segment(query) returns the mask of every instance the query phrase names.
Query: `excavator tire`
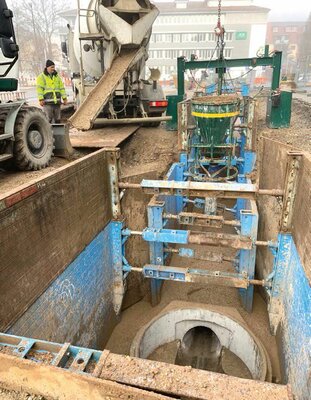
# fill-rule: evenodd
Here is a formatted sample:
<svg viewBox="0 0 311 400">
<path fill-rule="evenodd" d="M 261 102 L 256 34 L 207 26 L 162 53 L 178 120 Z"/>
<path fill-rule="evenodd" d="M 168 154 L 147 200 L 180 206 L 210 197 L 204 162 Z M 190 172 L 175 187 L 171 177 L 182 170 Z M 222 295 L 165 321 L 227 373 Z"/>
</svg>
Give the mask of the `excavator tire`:
<svg viewBox="0 0 311 400">
<path fill-rule="evenodd" d="M 45 115 L 41 109 L 34 107 L 24 106 L 21 109 L 16 118 L 14 136 L 15 134 L 14 151 L 14 162 L 18 169 L 23 170 L 39 170 L 48 166 L 52 156 L 54 139 L 53 138 L 52 128 Z"/>
</svg>

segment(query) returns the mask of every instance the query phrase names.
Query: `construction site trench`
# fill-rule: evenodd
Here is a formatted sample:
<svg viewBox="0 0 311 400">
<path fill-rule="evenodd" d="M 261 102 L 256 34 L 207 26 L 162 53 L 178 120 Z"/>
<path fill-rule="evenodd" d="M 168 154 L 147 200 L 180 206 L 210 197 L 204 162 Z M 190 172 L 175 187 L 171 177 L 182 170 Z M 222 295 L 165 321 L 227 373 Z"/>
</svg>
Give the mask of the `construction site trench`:
<svg viewBox="0 0 311 400">
<path fill-rule="evenodd" d="M 267 298 L 262 288 L 255 288 L 252 313 L 244 311 L 237 288 L 202 284 L 166 281 L 162 288 L 160 302 L 155 306 L 151 305 L 150 281 L 134 271 L 127 278 L 121 313 L 117 317 L 113 309 L 116 303 L 111 290 L 103 281 L 114 272 L 108 270 L 108 263 L 100 272 L 97 263 L 104 258 L 102 252 L 113 253 L 108 240 L 113 233 L 103 230 L 113 218 L 107 194 L 111 190 L 107 162 L 114 150 L 105 150 L 77 148 L 71 161 L 55 158 L 47 169 L 32 172 L 0 171 L 0 222 L 1 230 L 0 283 L 1 321 L 0 332 L 62 344 L 68 342 L 73 345 L 107 352 L 124 357 L 114 364 L 112 355 L 103 379 L 127 385 L 127 392 L 109 386 L 110 394 L 89 398 L 172 398 L 174 385 L 181 380 L 180 371 L 166 366 L 168 372 L 162 374 L 156 366 L 142 384 L 137 378 L 144 367 L 131 359 L 135 357 L 186 367 L 195 359 L 196 368 L 246 379 L 254 379 L 279 385 L 287 389 L 270 398 L 264 391 L 256 393 L 256 399 L 290 399 L 284 367 L 289 344 L 283 338 L 288 322 L 280 309 L 281 328 L 272 336 L 267 309 Z M 302 153 L 303 160 L 300 166 L 292 232 L 300 259 L 310 283 L 311 276 L 310 250 L 311 202 L 310 190 L 311 170 L 311 105 L 299 100 L 293 102 L 291 127 L 273 130 L 265 126 L 265 100 L 260 100 L 256 125 L 258 157 L 256 173 L 260 175 L 261 189 L 284 189 L 288 152 Z M 169 167 L 178 158 L 177 133 L 165 130 L 165 125 L 155 128 L 141 127 L 120 144 L 120 180 L 136 184 L 145 179 L 162 180 Z M 125 189 L 122 193 L 121 205 L 124 225 L 134 231 L 142 231 L 147 225 L 147 206 L 151 197 L 142 191 Z M 259 212 L 259 240 L 276 241 L 282 212 L 282 203 L 279 197 L 261 196 L 257 201 Z M 11 375 L 2 380 L 6 373 L 0 368 L 0 399 L 49 399 L 54 389 L 12 379 Z M 138 235 L 132 235 L 126 242 L 126 258 L 129 265 L 138 268 L 149 263 L 149 245 Z M 273 271 L 273 257 L 268 248 L 258 247 L 256 262 L 256 279 L 263 279 Z M 204 269 L 207 261 L 181 257 L 173 253 L 170 266 Z M 210 252 L 220 252 L 230 260 L 233 250 L 204 245 L 203 259 Z M 209 268 L 221 272 L 233 272 L 230 261 L 219 263 L 209 262 Z M 231 399 L 244 399 L 243 388 L 237 384 Z M 200 393 L 202 382 L 198 379 L 193 381 L 192 393 Z M 74 398 L 68 388 L 68 394 L 61 383 L 64 399 Z M 11 355 L 7 348 L 0 346 L 0 355 Z M 218 383 L 226 397 L 226 380 Z M 291 283 L 287 289 L 294 295 L 295 288 Z M 224 232 L 233 233 L 233 227 L 227 226 Z M 121 375 L 120 364 L 124 368 L 126 379 Z M 231 208 L 230 200 L 225 200 L 225 206 Z M 176 398 L 193 398 L 180 394 Z M 202 246 L 194 245 L 199 252 Z M 49 365 L 49 358 L 42 363 Z M 167 384 L 168 374 L 171 386 Z M 158 388 L 164 388 L 161 394 Z"/>
</svg>

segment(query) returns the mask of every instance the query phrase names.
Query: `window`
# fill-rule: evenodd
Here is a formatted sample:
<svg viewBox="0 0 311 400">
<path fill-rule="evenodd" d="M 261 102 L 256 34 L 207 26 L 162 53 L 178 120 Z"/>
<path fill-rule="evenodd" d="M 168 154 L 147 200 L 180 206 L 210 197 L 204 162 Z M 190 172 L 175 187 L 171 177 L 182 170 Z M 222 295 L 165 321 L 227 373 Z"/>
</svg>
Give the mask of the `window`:
<svg viewBox="0 0 311 400">
<path fill-rule="evenodd" d="M 278 27 L 273 27 L 272 31 L 274 32 L 272 33 L 278 33 Z"/>
<path fill-rule="evenodd" d="M 233 49 L 226 49 L 225 48 L 224 53 L 225 58 L 231 58 L 232 50 Z"/>
<path fill-rule="evenodd" d="M 156 43 L 168 43 L 172 42 L 172 35 L 170 34 L 154 34 L 154 39 Z"/>
<path fill-rule="evenodd" d="M 199 34 L 195 33 L 186 33 L 181 35 L 182 41 L 183 42 L 198 42 L 199 36 Z"/>
<path fill-rule="evenodd" d="M 297 32 L 297 27 L 293 26 L 289 26 L 291 27 L 286 27 L 285 30 L 287 32 Z"/>
<path fill-rule="evenodd" d="M 150 58 L 154 59 L 158 59 L 163 58 L 163 50 L 153 50 L 149 51 L 149 54 Z"/>
<path fill-rule="evenodd" d="M 172 41 L 175 43 L 180 43 L 181 41 L 181 34 L 172 34 Z"/>
<path fill-rule="evenodd" d="M 206 14 L 202 14 L 184 15 L 179 14 L 177 15 L 162 15 L 157 18 L 155 24 L 158 25 L 170 25 L 174 24 L 187 25 L 196 25 L 201 24 L 210 25 L 216 25 L 217 21 L 217 15 Z M 222 19 L 222 24 L 225 24 L 225 17 L 223 14 Z"/>
<path fill-rule="evenodd" d="M 208 35 L 208 41 L 215 41 L 216 40 L 216 36 L 214 32 L 209 32 Z"/>
<path fill-rule="evenodd" d="M 233 32 L 225 32 L 225 41 L 232 41 L 233 37 Z"/>
<path fill-rule="evenodd" d="M 199 59 L 204 60 L 208 60 L 212 58 L 212 57 L 215 58 L 216 54 L 216 52 L 214 52 L 214 49 L 200 49 L 198 53 Z"/>
</svg>

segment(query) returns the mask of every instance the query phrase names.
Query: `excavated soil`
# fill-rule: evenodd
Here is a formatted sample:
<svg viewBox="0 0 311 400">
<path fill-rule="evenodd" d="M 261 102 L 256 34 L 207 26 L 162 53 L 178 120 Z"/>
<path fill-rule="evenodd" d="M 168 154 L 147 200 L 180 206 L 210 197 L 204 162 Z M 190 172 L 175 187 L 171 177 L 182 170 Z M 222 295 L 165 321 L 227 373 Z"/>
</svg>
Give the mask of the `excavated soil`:
<svg viewBox="0 0 311 400">
<path fill-rule="evenodd" d="M 258 123 L 258 130 L 262 135 L 300 149 L 306 152 L 311 152 L 311 101 L 309 102 L 293 97 L 291 123 L 289 128 L 279 129 L 270 129 L 266 127 L 265 117 L 266 109 L 265 102 L 261 101 Z"/>
<path fill-rule="evenodd" d="M 0 400 L 46 400 L 44 397 L 36 395 L 30 394 L 24 392 L 20 392 L 3 389 L 0 388 Z"/>
<path fill-rule="evenodd" d="M 129 170 L 133 170 L 135 175 L 146 172 L 146 166 L 152 164 L 154 169 L 162 173 L 166 172 L 169 164 L 176 160 L 177 160 L 178 149 L 177 148 L 177 132 L 167 131 L 166 132 L 164 124 L 157 128 L 141 128 L 128 139 L 121 148 L 121 175 L 129 176 Z"/>
<path fill-rule="evenodd" d="M 79 151 L 75 150 L 70 162 L 66 159 L 57 157 L 53 157 L 48 167 L 37 171 L 18 171 L 15 169 L 5 169 L 0 165 L 0 189 L 1 193 L 8 192 L 17 188 L 18 186 L 26 184 L 31 181 L 37 179 L 42 178 L 51 172 L 56 170 L 74 160 L 82 157 L 90 152 L 90 150 L 86 151 L 87 150 L 80 149 Z"/>
</svg>

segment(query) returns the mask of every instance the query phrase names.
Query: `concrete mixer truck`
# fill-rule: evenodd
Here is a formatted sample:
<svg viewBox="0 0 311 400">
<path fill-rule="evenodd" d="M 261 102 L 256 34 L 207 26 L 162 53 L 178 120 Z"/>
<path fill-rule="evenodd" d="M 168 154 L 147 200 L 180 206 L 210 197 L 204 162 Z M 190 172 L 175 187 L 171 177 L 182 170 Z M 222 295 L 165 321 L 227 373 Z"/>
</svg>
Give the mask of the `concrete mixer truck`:
<svg viewBox="0 0 311 400">
<path fill-rule="evenodd" d="M 78 5 L 78 12 L 73 30 L 68 24 L 69 31 L 68 46 L 68 57 L 72 74 L 74 90 L 78 107 L 75 113 L 70 120 L 73 126 L 79 129 L 86 130 L 91 128 L 96 121 L 100 118 L 101 123 L 129 123 L 142 120 L 155 125 L 168 117 L 161 117 L 166 110 L 167 104 L 163 91 L 158 82 L 160 75 L 158 70 L 151 70 L 151 76 L 145 79 L 145 64 L 148 57 L 148 46 L 153 24 L 159 12 L 157 8 L 148 0 L 79 0 Z"/>
<path fill-rule="evenodd" d="M 53 150 L 53 136 L 52 129 L 44 113 L 39 108 L 28 106 L 24 100 L 17 101 L 13 100 L 6 101 L 0 100 L 0 157 L 1 167 L 4 166 L 3 161 L 7 165 L 13 161 L 16 167 L 21 170 L 37 170 L 45 167 L 49 164 Z M 7 95 L 17 90 L 18 84 L 18 69 L 17 65 L 19 49 L 16 41 L 12 19 L 13 15 L 12 11 L 8 8 L 5 0 L 0 0 L 0 93 Z"/>
</svg>

